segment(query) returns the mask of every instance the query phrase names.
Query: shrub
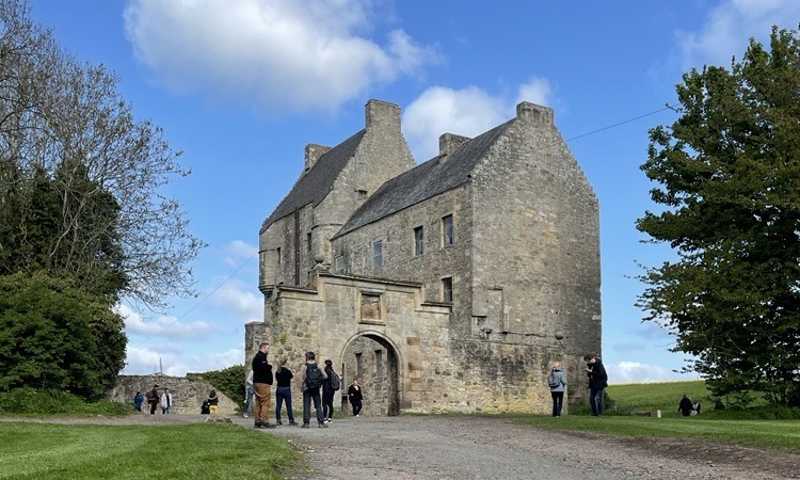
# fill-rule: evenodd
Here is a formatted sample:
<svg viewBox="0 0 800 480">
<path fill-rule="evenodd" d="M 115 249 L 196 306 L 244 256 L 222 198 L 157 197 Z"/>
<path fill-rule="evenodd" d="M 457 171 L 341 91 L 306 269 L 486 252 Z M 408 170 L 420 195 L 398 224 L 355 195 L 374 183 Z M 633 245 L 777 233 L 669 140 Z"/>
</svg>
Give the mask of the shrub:
<svg viewBox="0 0 800 480">
<path fill-rule="evenodd" d="M 187 373 L 187 377 L 191 380 L 200 380 L 208 382 L 216 389 L 223 393 L 230 398 L 241 408 L 244 404 L 245 380 L 245 367 L 242 365 L 235 365 L 225 369 L 200 373 Z"/>
<path fill-rule="evenodd" d="M 124 365 L 126 340 L 121 317 L 112 311 L 111 306 L 105 298 L 96 296 L 77 288 L 68 280 L 51 276 L 43 272 L 31 274 L 19 273 L 0 277 L 0 393 L 23 387 L 30 387 L 38 389 L 66 391 L 88 399 L 98 399 L 114 385 L 118 373 Z"/>
<path fill-rule="evenodd" d="M 98 415 L 119 416 L 126 415 L 132 412 L 132 407 L 125 404 L 103 400 L 95 402 L 88 402 L 80 397 L 63 391 L 41 390 L 30 388 L 21 388 L 6 392 L 0 393 L 0 414 L 45 415 Z"/>
</svg>

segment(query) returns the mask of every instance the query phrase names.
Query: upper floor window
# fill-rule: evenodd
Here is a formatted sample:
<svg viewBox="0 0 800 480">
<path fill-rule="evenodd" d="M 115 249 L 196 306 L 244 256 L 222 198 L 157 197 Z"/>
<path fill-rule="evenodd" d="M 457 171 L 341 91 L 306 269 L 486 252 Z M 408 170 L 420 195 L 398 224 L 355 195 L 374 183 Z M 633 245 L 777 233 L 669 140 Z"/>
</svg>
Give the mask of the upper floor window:
<svg viewBox="0 0 800 480">
<path fill-rule="evenodd" d="M 446 277 L 441 279 L 442 285 L 442 298 L 443 302 L 448 303 L 452 303 L 453 299 L 453 288 L 452 277 Z"/>
<path fill-rule="evenodd" d="M 306 237 L 306 248 L 308 253 L 311 253 L 312 249 L 312 234 L 310 233 L 308 233 Z"/>
<path fill-rule="evenodd" d="M 279 268 L 282 264 L 281 248 L 279 246 L 276 250 L 277 261 Z"/>
<path fill-rule="evenodd" d="M 442 246 L 445 247 L 450 246 L 454 244 L 454 232 L 453 215 L 447 215 L 442 218 L 441 224 L 442 226 Z"/>
<path fill-rule="evenodd" d="M 419 227 L 414 228 L 414 256 L 421 256 L 424 252 L 424 231 L 422 226 L 417 226 Z"/>
<path fill-rule="evenodd" d="M 374 268 L 378 268 L 379 269 L 383 267 L 383 245 L 382 240 L 376 240 L 372 242 L 372 248 L 373 264 Z"/>
</svg>

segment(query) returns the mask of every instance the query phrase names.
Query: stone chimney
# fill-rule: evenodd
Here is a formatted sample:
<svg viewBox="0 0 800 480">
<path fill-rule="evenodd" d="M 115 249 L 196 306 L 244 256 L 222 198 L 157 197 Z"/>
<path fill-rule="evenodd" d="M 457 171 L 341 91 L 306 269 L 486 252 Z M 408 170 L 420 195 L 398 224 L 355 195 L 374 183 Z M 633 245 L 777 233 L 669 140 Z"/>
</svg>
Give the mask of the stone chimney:
<svg viewBox="0 0 800 480">
<path fill-rule="evenodd" d="M 453 152 L 459 147 L 463 144 L 471 140 L 471 138 L 450 133 L 443 133 L 439 138 L 439 155 L 449 155 Z"/>
<path fill-rule="evenodd" d="M 389 132 L 400 134 L 401 116 L 401 110 L 398 105 L 385 101 L 374 99 L 370 99 L 365 106 L 365 125 L 367 130 L 382 130 Z"/>
<path fill-rule="evenodd" d="M 308 172 L 322 155 L 329 151 L 332 147 L 315 144 L 306 144 L 304 152 L 305 161 L 304 172 Z"/>
<path fill-rule="evenodd" d="M 553 111 L 551 108 L 524 101 L 516 105 L 517 119 L 536 125 L 553 125 L 554 117 Z"/>
</svg>

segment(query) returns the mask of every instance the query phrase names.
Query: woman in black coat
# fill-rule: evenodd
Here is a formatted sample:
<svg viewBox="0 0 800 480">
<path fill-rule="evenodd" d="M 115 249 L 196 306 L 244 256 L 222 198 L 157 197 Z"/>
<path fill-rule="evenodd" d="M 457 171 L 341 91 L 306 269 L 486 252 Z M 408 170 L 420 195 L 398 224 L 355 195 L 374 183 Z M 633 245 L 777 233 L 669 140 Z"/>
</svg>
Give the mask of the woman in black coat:
<svg viewBox="0 0 800 480">
<path fill-rule="evenodd" d="M 357 417 L 360 416 L 360 412 L 362 408 L 363 397 L 363 393 L 361 388 L 358 383 L 357 379 L 354 379 L 352 384 L 348 387 L 348 398 L 350 402 L 352 407 L 353 415 Z"/>
</svg>

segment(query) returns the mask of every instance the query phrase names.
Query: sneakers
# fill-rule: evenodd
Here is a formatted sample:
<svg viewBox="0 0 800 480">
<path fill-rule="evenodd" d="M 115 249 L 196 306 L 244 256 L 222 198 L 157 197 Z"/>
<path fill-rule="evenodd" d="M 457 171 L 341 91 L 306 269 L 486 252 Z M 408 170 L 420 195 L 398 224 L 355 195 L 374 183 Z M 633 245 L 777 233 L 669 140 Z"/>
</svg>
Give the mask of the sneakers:
<svg viewBox="0 0 800 480">
<path fill-rule="evenodd" d="M 276 425 L 271 424 L 267 422 L 263 423 L 261 428 L 272 429 L 272 428 L 276 428 Z"/>
<path fill-rule="evenodd" d="M 310 428 L 310 425 L 306 423 L 302 424 L 301 428 Z"/>
<path fill-rule="evenodd" d="M 328 425 L 324 423 L 320 424 L 319 423 L 319 428 L 328 428 Z"/>
<path fill-rule="evenodd" d="M 297 422 L 293 421 L 290 421 L 289 424 L 291 426 L 296 426 L 298 425 Z"/>
<path fill-rule="evenodd" d="M 277 420 L 276 423 L 276 425 L 283 425 L 282 421 L 281 420 Z"/>
</svg>

